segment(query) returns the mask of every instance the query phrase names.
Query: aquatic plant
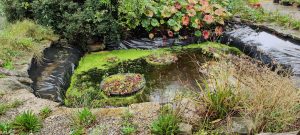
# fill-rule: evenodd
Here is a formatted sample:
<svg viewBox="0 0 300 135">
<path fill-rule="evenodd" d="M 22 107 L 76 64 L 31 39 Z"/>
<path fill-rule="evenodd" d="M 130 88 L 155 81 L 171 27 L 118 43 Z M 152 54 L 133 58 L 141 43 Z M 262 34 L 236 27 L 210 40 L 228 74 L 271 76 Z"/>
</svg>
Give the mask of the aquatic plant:
<svg viewBox="0 0 300 135">
<path fill-rule="evenodd" d="M 118 74 L 110 76 L 102 80 L 101 85 L 100 84 L 101 90 L 103 90 L 107 95 L 111 96 L 122 95 L 127 95 L 132 94 L 141 90 L 145 87 L 145 78 L 140 74 L 132 74 L 126 73 L 128 74 Z"/>
<path fill-rule="evenodd" d="M 26 111 L 22 113 L 15 118 L 12 125 L 16 132 L 21 133 L 33 133 L 37 132 L 42 128 L 42 124 L 40 120 L 37 115 L 36 115 L 31 111 Z"/>
<path fill-rule="evenodd" d="M 178 59 L 176 55 L 175 54 L 167 53 L 162 53 L 158 54 L 152 54 L 146 57 L 146 61 L 150 64 L 155 65 L 169 65 L 176 62 Z"/>
</svg>

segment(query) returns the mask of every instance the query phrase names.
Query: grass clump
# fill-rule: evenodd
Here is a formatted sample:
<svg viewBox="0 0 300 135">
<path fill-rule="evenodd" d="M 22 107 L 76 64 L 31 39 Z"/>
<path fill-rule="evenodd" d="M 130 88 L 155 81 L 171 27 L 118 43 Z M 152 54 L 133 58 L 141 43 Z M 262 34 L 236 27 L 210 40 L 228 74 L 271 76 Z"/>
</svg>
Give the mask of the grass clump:
<svg viewBox="0 0 300 135">
<path fill-rule="evenodd" d="M 200 102 L 204 102 L 208 109 L 207 115 L 208 123 L 212 123 L 216 125 L 222 123 L 231 123 L 230 117 L 241 117 L 246 124 L 249 134 L 253 134 L 263 132 L 280 132 L 299 129 L 300 124 L 294 125 L 296 121 L 300 118 L 300 112 L 299 108 L 300 96 L 299 90 L 295 86 L 288 76 L 278 75 L 277 69 L 275 72 L 269 68 L 247 58 L 230 57 L 210 66 L 207 66 L 207 70 L 210 76 L 204 87 L 203 94 Z M 230 127 L 226 128 L 230 130 Z"/>
<path fill-rule="evenodd" d="M 178 134 L 179 132 L 179 126 L 180 120 L 178 115 L 174 112 L 170 106 L 166 105 L 162 107 L 160 111 L 160 115 L 159 115 L 158 119 L 154 120 L 151 125 L 150 129 L 151 129 L 152 134 L 159 135 L 171 135 Z"/>
<path fill-rule="evenodd" d="M 21 133 L 34 133 L 40 131 L 41 127 L 42 129 L 42 124 L 38 116 L 36 115 L 31 111 L 26 111 L 17 116 L 16 117 L 14 120 L 12 125 L 16 132 Z"/>
<path fill-rule="evenodd" d="M 3 135 L 8 135 L 13 134 L 13 129 L 11 124 L 9 123 L 0 123 L 0 134 Z"/>
<path fill-rule="evenodd" d="M 47 107 L 45 107 L 41 110 L 40 111 L 39 115 L 41 119 L 45 119 L 50 116 L 52 112 L 51 107 L 50 109 L 47 105 Z"/>
<path fill-rule="evenodd" d="M 179 133 L 179 122 L 178 117 L 172 114 L 161 114 L 158 119 L 154 121 L 151 125 L 151 132 L 156 135 L 173 135 Z"/>
<path fill-rule="evenodd" d="M 24 21 L 17 22 L 13 24 L 10 24 L 4 27 L 4 28 L 0 33 L 0 40 L 1 44 L 0 49 L 0 57 L 4 62 L 4 67 L 9 69 L 13 69 L 14 61 L 18 59 L 19 61 L 25 56 L 30 56 L 32 53 L 39 61 L 40 59 L 41 61 L 43 44 L 45 44 L 47 40 L 48 41 L 52 41 L 57 39 L 58 38 L 54 35 L 52 30 L 48 28 L 43 27 L 34 23 L 34 22 L 28 20 L 24 20 Z"/>
<path fill-rule="evenodd" d="M 81 111 L 77 112 L 73 118 L 73 124 L 77 126 L 80 126 L 87 127 L 94 123 L 96 119 L 96 116 L 94 115 L 93 114 L 88 108 L 85 108 Z"/>
<path fill-rule="evenodd" d="M 22 105 L 24 103 L 21 101 L 17 101 L 19 100 L 15 101 L 11 103 L 0 103 L 0 115 L 4 115 L 9 109 L 16 108 Z"/>
</svg>

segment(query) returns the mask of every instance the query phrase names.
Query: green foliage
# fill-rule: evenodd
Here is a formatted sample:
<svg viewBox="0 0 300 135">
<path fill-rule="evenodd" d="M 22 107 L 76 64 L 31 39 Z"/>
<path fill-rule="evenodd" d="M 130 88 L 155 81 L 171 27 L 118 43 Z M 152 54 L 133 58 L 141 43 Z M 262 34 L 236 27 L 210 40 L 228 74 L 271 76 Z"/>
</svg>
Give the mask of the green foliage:
<svg viewBox="0 0 300 135">
<path fill-rule="evenodd" d="M 202 36 L 199 31 L 207 31 L 202 34 L 208 33 L 203 37 L 206 39 L 213 36 L 220 36 L 222 32 L 222 28 L 220 27 L 215 28 L 215 26 L 219 26 L 224 24 L 224 21 L 230 14 L 221 6 L 226 5 L 227 1 L 223 1 L 216 0 L 209 2 L 206 1 L 186 0 L 175 1 L 171 0 L 164 0 L 158 1 L 152 0 L 148 1 L 144 0 L 139 1 L 135 0 L 122 0 L 119 9 L 120 22 L 125 28 L 134 29 L 139 26 L 150 32 L 149 38 L 153 38 L 155 36 L 162 36 L 173 37 L 174 35 L 187 36 Z M 187 33 L 191 33 L 190 35 L 186 35 Z"/>
<path fill-rule="evenodd" d="M 12 102 L 14 103 L 0 103 L 0 115 L 2 115 L 6 113 L 9 109 L 16 108 L 22 105 L 23 103 L 23 102 L 17 100 L 17 101 Z"/>
<path fill-rule="evenodd" d="M 84 108 L 83 110 L 77 112 L 73 117 L 73 123 L 72 123 L 74 127 L 88 127 L 95 122 L 96 118 L 96 116 L 92 114 L 92 113 L 88 108 Z"/>
<path fill-rule="evenodd" d="M 158 119 L 154 121 L 151 125 L 151 132 L 156 135 L 173 135 L 178 133 L 179 131 L 179 121 L 178 117 L 172 114 L 161 114 Z"/>
<path fill-rule="evenodd" d="M 13 128 L 11 124 L 9 123 L 0 123 L 0 134 L 3 135 L 8 135 L 13 134 Z"/>
<path fill-rule="evenodd" d="M 147 0 L 120 0 L 119 3 L 120 3 L 118 8 L 119 18 L 119 22 L 120 22 L 122 26 L 127 27 L 130 29 L 134 29 L 138 26 L 140 25 L 142 16 L 145 10 L 146 10 L 146 6 L 150 5 L 150 2 Z"/>
<path fill-rule="evenodd" d="M 13 122 L 13 127 L 17 132 L 22 133 L 32 133 L 37 132 L 42 128 L 42 124 L 37 115 L 36 115 L 31 111 L 26 111 L 17 116 L 16 117 Z"/>
<path fill-rule="evenodd" d="M 8 21 L 18 21 L 22 20 L 26 18 L 30 18 L 32 17 L 30 0 L 1 0 L 0 3 L 0 8 L 2 8 L 2 10 L 0 9 L 2 11 L 2 15 L 5 14 Z M 1 11 L 0 13 L 1 15 Z"/>
<path fill-rule="evenodd" d="M 45 119 L 45 118 L 49 117 L 52 112 L 51 107 L 50 109 L 47 105 L 47 107 L 45 107 L 41 110 L 40 111 L 39 115 L 41 119 Z"/>
<path fill-rule="evenodd" d="M 35 20 L 41 24 L 46 26 L 50 26 L 58 33 L 64 38 L 68 39 L 71 43 L 75 43 L 81 45 L 86 45 L 87 40 L 95 38 L 98 39 L 106 44 L 110 44 L 115 42 L 119 40 L 120 36 L 119 32 L 119 27 L 116 20 L 113 15 L 114 10 L 115 12 L 115 7 L 110 5 L 110 1 L 92 0 L 87 0 L 82 3 L 77 3 L 72 1 L 64 0 L 37 0 L 33 2 L 33 11 L 35 16 Z"/>
<path fill-rule="evenodd" d="M 28 56 L 34 54 L 35 58 L 39 59 L 40 60 L 42 56 L 42 50 L 41 50 L 46 41 L 51 41 L 57 39 L 57 38 L 49 28 L 46 28 L 36 24 L 33 22 L 28 20 L 24 20 L 24 21 L 13 23 L 15 24 L 10 24 L 3 29 L 0 33 L 0 40 L 1 44 L 0 49 L 0 57 L 5 63 L 4 62 L 4 67 L 8 69 L 13 69 L 15 60 L 18 59 L 19 61 L 20 62 L 24 56 Z"/>
</svg>

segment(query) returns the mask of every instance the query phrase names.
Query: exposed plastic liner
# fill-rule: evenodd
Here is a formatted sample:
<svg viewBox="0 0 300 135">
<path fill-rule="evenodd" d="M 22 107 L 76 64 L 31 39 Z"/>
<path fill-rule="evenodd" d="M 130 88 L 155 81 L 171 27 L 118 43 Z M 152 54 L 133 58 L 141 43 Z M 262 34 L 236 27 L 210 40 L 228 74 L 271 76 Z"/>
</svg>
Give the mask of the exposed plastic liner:
<svg viewBox="0 0 300 135">
<path fill-rule="evenodd" d="M 56 46 L 52 45 L 51 47 L 44 50 L 44 56 L 43 61 L 40 65 L 35 61 L 33 62 L 31 67 L 29 71 L 30 77 L 33 81 L 32 87 L 34 90 L 34 94 L 39 97 L 59 102 L 62 102 L 63 100 L 66 89 L 68 88 L 70 83 L 71 77 L 83 53 L 78 49 L 74 47 L 64 47 Z"/>
<path fill-rule="evenodd" d="M 296 43 L 291 40 L 287 40 L 279 37 L 270 33 L 252 28 L 246 25 L 236 24 L 230 27 L 232 28 L 226 31 L 224 41 L 239 48 L 241 50 L 252 57 L 262 61 L 265 64 L 278 64 L 290 69 L 293 71 L 294 75 L 300 77 L 300 43 Z"/>
<path fill-rule="evenodd" d="M 118 49 L 152 49 L 166 47 L 170 47 L 174 45 L 178 45 L 182 46 L 187 45 L 194 43 L 200 42 L 200 40 L 199 38 L 191 37 L 190 38 L 182 40 L 181 40 L 177 38 L 169 38 L 165 40 L 162 38 L 155 38 L 152 40 L 148 38 L 135 39 L 131 40 L 124 40 L 120 42 L 117 46 L 118 46 Z M 114 49 L 112 48 L 107 48 L 110 49 Z"/>
</svg>

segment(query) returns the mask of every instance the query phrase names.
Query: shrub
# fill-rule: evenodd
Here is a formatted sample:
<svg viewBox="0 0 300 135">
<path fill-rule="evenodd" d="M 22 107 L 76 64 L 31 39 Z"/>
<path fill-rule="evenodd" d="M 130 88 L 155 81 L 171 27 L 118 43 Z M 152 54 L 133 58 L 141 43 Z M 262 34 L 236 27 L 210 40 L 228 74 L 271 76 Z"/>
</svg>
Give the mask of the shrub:
<svg viewBox="0 0 300 135">
<path fill-rule="evenodd" d="M 174 115 L 169 113 L 170 114 L 161 114 L 158 119 L 154 121 L 151 125 L 151 132 L 156 135 L 173 135 L 178 133 L 179 131 L 179 122 L 178 117 Z"/>
<path fill-rule="evenodd" d="M 84 108 L 83 110 L 76 113 L 73 117 L 73 126 L 76 127 L 87 127 L 94 123 L 96 119 L 96 116 L 92 114 L 92 113 L 88 108 Z"/>
<path fill-rule="evenodd" d="M 37 115 L 36 115 L 31 111 L 26 111 L 17 116 L 16 117 L 13 122 L 13 127 L 17 132 L 22 133 L 32 133 L 37 132 L 42 128 L 42 124 Z"/>
<path fill-rule="evenodd" d="M 0 3 L 2 10 L 3 13 L 1 14 L 5 14 L 8 21 L 15 22 L 13 21 L 18 21 L 22 20 L 26 18 L 31 18 L 32 16 L 31 7 L 31 3 L 30 5 L 31 0 L 1 0 Z"/>
<path fill-rule="evenodd" d="M 44 107 L 41 111 L 40 109 L 39 117 L 40 115 L 41 119 L 45 119 L 45 118 L 49 117 L 52 112 L 51 108 L 47 107 Z"/>
<path fill-rule="evenodd" d="M 172 37 L 176 35 L 183 36 L 194 36 L 203 37 L 204 39 L 208 39 L 214 36 L 220 36 L 223 30 L 220 26 L 224 24 L 225 18 L 229 16 L 229 13 L 220 5 L 216 3 L 217 1 L 202 1 L 198 2 L 197 0 L 186 0 L 172 1 L 174 0 L 156 1 L 153 0 L 149 1 L 142 1 L 134 6 L 130 6 L 130 2 L 135 0 L 122 0 L 120 7 L 120 14 L 126 14 L 122 19 L 124 19 L 127 25 L 127 28 L 133 29 L 140 26 L 150 32 L 149 37 L 152 38 L 156 35 L 159 36 Z"/>
<path fill-rule="evenodd" d="M 50 26 L 58 33 L 64 38 L 68 39 L 71 43 L 75 43 L 81 45 L 85 45 L 88 40 L 93 38 L 98 39 L 106 44 L 116 43 L 120 39 L 119 32 L 119 27 L 112 13 L 115 10 L 109 1 L 93 0 L 87 0 L 81 3 L 65 0 L 37 0 L 33 2 L 33 7 L 34 17 L 37 22 L 45 26 Z"/>
</svg>

